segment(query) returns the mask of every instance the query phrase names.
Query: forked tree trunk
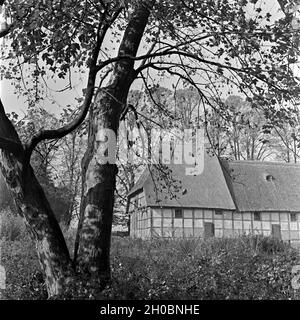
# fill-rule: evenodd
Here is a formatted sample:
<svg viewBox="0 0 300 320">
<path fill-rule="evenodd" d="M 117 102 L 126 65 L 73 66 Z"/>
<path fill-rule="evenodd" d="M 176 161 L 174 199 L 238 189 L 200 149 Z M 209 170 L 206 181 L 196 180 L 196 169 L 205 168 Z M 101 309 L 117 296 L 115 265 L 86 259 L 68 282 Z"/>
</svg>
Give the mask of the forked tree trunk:
<svg viewBox="0 0 300 320">
<path fill-rule="evenodd" d="M 116 164 L 99 161 L 99 150 L 105 149 L 105 143 L 99 134 L 102 129 L 110 129 L 117 136 L 120 114 L 126 102 L 129 89 L 136 76 L 133 59 L 122 59 L 116 63 L 108 86 L 99 90 L 96 97 L 93 109 L 90 113 L 90 123 L 88 148 L 83 163 L 83 188 L 81 209 L 83 218 L 80 242 L 79 258 L 80 266 L 79 271 L 87 272 L 90 277 L 90 281 L 94 279 L 98 281 L 104 279 L 103 286 L 110 277 L 110 264 L 109 260 L 112 220 L 117 169 Z M 0 150 L 0 170 L 15 201 L 19 213 L 24 219 L 26 225 L 36 245 L 39 259 L 45 278 L 49 296 L 64 294 L 74 282 L 75 277 L 74 264 L 70 257 L 66 243 L 60 228 L 43 190 L 36 178 L 30 164 L 23 168 L 22 153 L 20 157 L 11 152 Z M 153 1 L 139 1 L 127 25 L 119 51 L 119 56 L 126 55 L 135 56 L 137 52 L 149 15 L 149 4 Z M 17 133 L 5 114 L 4 109 L 1 102 L 0 109 L 0 138 L 8 139 L 14 142 L 14 147 L 21 144 Z M 2 139 L 2 144 L 9 143 Z"/>
<path fill-rule="evenodd" d="M 75 274 L 65 240 L 60 227 L 57 221 L 44 192 L 27 160 L 26 153 L 18 135 L 14 127 L 8 118 L 1 100 L 0 101 L 0 171 L 12 196 L 19 214 L 23 219 L 27 229 L 36 246 L 39 261 L 45 277 L 45 281 L 49 297 L 64 294 L 71 286 L 74 282 Z M 8 34 L 10 29 L 8 28 L 5 33 L 1 33 L 0 38 Z M 1 6 L 5 1 L 0 1 Z"/>
<path fill-rule="evenodd" d="M 83 162 L 83 196 L 81 210 L 82 208 L 83 223 L 81 233 L 79 253 L 80 264 L 91 274 L 102 281 L 103 286 L 110 278 L 110 246 L 113 211 L 117 168 L 115 164 L 102 162 L 97 155 L 102 153 L 106 143 L 104 137 L 101 137 L 100 131 L 110 129 L 117 136 L 119 125 L 119 119 L 122 109 L 126 103 L 128 92 L 132 83 L 136 76 L 134 68 L 134 63 L 132 59 L 120 60 L 115 64 L 113 72 L 107 87 L 100 89 L 97 93 L 93 109 L 90 113 L 89 146 Z M 150 14 L 149 7 L 150 1 L 141 1 L 131 16 L 124 34 L 123 39 L 120 45 L 119 55 L 125 55 L 136 56 L 137 51 Z M 115 146 L 110 147 L 115 149 L 108 151 L 116 152 Z"/>
</svg>

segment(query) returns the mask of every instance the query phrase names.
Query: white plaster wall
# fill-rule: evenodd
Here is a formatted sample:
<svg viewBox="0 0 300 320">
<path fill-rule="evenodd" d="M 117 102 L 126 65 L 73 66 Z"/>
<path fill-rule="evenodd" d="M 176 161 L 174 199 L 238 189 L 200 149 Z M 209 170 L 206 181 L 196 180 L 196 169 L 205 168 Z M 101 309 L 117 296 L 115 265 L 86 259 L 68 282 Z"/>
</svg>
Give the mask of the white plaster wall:
<svg viewBox="0 0 300 320">
<path fill-rule="evenodd" d="M 204 222 L 210 222 L 214 224 L 215 233 L 215 237 L 231 237 L 244 234 L 262 234 L 266 236 L 270 236 L 272 231 L 272 224 L 280 225 L 282 239 L 294 243 L 300 243 L 300 213 L 297 214 L 297 221 L 291 221 L 291 215 L 287 212 L 280 213 L 276 212 L 260 212 L 260 221 L 254 221 L 254 213 L 249 212 L 243 213 L 239 213 L 227 211 L 223 211 L 223 214 L 216 214 L 214 210 L 203 209 L 183 209 L 183 218 L 174 218 L 175 214 L 173 208 L 149 208 L 143 212 L 136 211 L 131 218 L 131 236 L 136 237 L 140 237 L 145 239 L 153 237 L 203 237 L 204 233 Z"/>
</svg>

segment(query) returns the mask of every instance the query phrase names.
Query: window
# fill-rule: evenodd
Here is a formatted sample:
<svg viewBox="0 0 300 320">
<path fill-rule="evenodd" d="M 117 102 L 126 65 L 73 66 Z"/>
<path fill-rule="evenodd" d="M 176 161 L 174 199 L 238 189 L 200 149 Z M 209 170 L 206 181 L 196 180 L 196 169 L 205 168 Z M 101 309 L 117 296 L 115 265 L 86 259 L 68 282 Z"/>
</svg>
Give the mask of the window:
<svg viewBox="0 0 300 320">
<path fill-rule="evenodd" d="M 183 216 L 183 210 L 181 209 L 175 209 L 175 218 L 182 218 Z"/>
<path fill-rule="evenodd" d="M 261 219 L 261 217 L 260 212 L 254 212 L 254 221 L 260 221 Z"/>
<path fill-rule="evenodd" d="M 216 215 L 222 215 L 223 213 L 223 211 L 219 209 L 216 209 L 215 212 Z"/>
<path fill-rule="evenodd" d="M 138 207 L 138 200 L 137 195 L 134 199 L 134 206 L 136 210 Z"/>
<path fill-rule="evenodd" d="M 138 203 L 139 207 L 145 207 L 146 205 L 145 198 L 143 195 L 139 197 L 139 199 Z"/>
<path fill-rule="evenodd" d="M 297 214 L 295 213 L 290 213 L 290 221 L 293 222 L 297 221 Z"/>
<path fill-rule="evenodd" d="M 135 209 L 141 209 L 139 208 L 144 207 L 146 206 L 145 197 L 143 192 L 140 192 L 140 193 L 134 196 L 133 199 L 133 204 Z"/>
</svg>

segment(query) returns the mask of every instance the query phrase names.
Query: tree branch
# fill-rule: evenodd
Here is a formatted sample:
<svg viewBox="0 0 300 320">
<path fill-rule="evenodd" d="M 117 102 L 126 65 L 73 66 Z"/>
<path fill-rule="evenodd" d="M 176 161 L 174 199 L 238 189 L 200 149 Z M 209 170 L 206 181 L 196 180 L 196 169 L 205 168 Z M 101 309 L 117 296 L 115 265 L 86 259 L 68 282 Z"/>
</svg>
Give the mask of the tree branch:
<svg viewBox="0 0 300 320">
<path fill-rule="evenodd" d="M 45 140 L 54 139 L 58 139 L 62 138 L 77 128 L 84 120 L 87 114 L 94 95 L 95 84 L 96 76 L 99 70 L 101 70 L 97 68 L 97 62 L 102 43 L 107 32 L 112 23 L 115 21 L 123 9 L 121 6 L 114 14 L 111 19 L 104 24 L 103 26 L 101 22 L 98 25 L 97 38 L 96 44 L 91 55 L 91 60 L 90 65 L 86 92 L 84 101 L 80 111 L 77 117 L 68 124 L 58 129 L 50 130 L 41 130 L 31 138 L 30 142 L 27 143 L 25 147 L 25 152 L 24 163 L 29 164 L 32 153 L 35 148 L 41 141 Z"/>
<path fill-rule="evenodd" d="M 79 113 L 77 117 L 68 124 L 58 129 L 50 130 L 41 130 L 31 138 L 30 142 L 26 144 L 25 148 L 25 152 L 24 163 L 28 164 L 30 161 L 31 155 L 36 146 L 43 140 L 55 139 L 59 139 L 65 136 L 77 128 L 84 120 L 87 114 L 93 97 L 94 91 L 95 81 L 97 72 L 94 67 L 91 67 L 89 73 L 87 89 L 84 102 Z"/>
<path fill-rule="evenodd" d="M 187 57 L 199 62 L 204 63 L 208 65 L 212 65 L 219 68 L 228 70 L 240 73 L 249 75 L 263 82 L 277 90 L 282 92 L 286 92 L 288 91 L 280 88 L 275 84 L 269 81 L 262 76 L 255 74 L 251 74 L 252 68 L 239 68 L 213 61 L 204 59 L 200 57 L 195 54 L 182 51 L 170 51 L 166 50 L 165 52 L 157 53 L 152 54 L 148 55 L 148 58 L 170 55 L 177 55 L 181 57 Z M 137 74 L 149 67 L 155 68 L 154 66 L 157 64 L 164 64 L 160 62 L 150 62 L 136 69 Z M 128 59 L 139 60 L 145 58 L 145 56 L 136 57 L 122 56 L 119 58 Z M 115 59 L 118 57 L 114 58 Z"/>
</svg>

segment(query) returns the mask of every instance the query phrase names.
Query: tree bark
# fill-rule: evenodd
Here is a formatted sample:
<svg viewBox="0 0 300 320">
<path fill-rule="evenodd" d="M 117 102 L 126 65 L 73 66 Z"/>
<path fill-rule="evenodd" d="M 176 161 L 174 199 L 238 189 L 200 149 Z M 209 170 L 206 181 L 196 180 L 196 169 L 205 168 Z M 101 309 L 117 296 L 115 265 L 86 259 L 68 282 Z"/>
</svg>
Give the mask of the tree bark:
<svg viewBox="0 0 300 320">
<path fill-rule="evenodd" d="M 29 165 L 24 167 L 22 160 L 23 154 L 21 153 L 19 157 L 6 150 L 0 149 L 0 170 L 3 176 L 7 186 L 11 193 L 15 202 L 18 212 L 23 218 L 26 226 L 36 246 L 39 260 L 42 269 L 45 275 L 45 280 L 49 296 L 59 295 L 63 293 L 68 285 L 74 274 L 68 249 L 64 238 L 58 223 L 43 190 L 35 176 L 32 167 Z M 4 109 L 1 102 L 0 107 L 0 136 L 9 139 L 21 147 L 21 143 L 17 133 L 5 114 Z"/>
<path fill-rule="evenodd" d="M 95 102 L 93 108 L 90 112 L 90 120 L 88 148 L 83 161 L 83 193 L 81 210 L 82 222 L 82 228 L 80 237 L 79 260 L 81 268 L 101 281 L 101 286 L 104 286 L 110 278 L 110 244 L 113 213 L 114 199 L 117 169 L 116 164 L 99 160 L 97 154 L 105 149 L 105 140 L 99 136 L 103 129 L 105 130 L 109 129 L 117 136 L 119 125 L 119 120 L 122 109 L 126 103 L 127 98 L 130 87 L 136 76 L 133 59 L 125 59 L 116 63 L 108 85 L 104 88 L 100 88 L 96 95 Z M 144 30 L 147 24 L 150 12 L 149 5 L 150 1 L 141 1 L 137 5 L 128 22 L 119 50 L 119 56 L 125 55 L 136 56 Z M 110 147 L 116 149 L 116 145 Z M 114 153 L 116 150 L 109 150 Z"/>
<path fill-rule="evenodd" d="M 128 236 L 130 236 L 131 228 L 131 216 L 129 211 L 130 207 L 130 199 L 127 199 L 125 213 L 126 217 L 128 217 L 127 224 L 127 232 Z"/>
</svg>

